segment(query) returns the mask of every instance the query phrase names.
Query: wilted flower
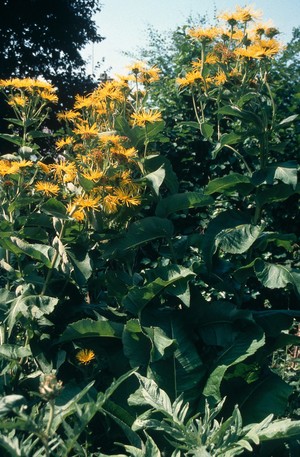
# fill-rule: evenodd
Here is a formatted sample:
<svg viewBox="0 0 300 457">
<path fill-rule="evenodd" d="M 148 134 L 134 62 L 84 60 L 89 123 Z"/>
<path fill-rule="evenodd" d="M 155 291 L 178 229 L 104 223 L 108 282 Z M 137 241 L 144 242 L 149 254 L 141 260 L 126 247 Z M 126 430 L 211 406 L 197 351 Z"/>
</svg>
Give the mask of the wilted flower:
<svg viewBox="0 0 300 457">
<path fill-rule="evenodd" d="M 47 374 L 43 375 L 41 380 L 40 382 L 39 391 L 44 400 L 51 400 L 57 397 L 60 393 L 63 387 L 62 385 L 62 381 L 58 381 L 54 373 L 50 373 L 52 374 Z"/>
</svg>

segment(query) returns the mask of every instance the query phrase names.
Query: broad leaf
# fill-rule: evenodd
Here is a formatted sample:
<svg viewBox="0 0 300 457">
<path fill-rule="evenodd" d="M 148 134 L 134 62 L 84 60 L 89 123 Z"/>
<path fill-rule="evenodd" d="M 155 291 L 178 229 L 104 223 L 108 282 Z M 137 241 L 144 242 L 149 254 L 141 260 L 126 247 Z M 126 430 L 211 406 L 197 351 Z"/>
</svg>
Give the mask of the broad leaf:
<svg viewBox="0 0 300 457">
<path fill-rule="evenodd" d="M 275 185 L 269 186 L 265 186 L 258 188 L 255 198 L 259 205 L 262 206 L 268 203 L 274 203 L 286 200 L 295 193 L 292 187 L 284 183 L 280 183 Z"/>
<path fill-rule="evenodd" d="M 223 230 L 216 236 L 215 241 L 215 246 L 220 249 L 224 252 L 235 254 L 240 254 L 246 252 L 252 245 L 256 240 L 261 233 L 263 229 L 259 226 L 255 226 L 250 224 L 245 224 L 231 228 L 228 228 Z"/>
<path fill-rule="evenodd" d="M 187 210 L 191 208 L 201 207 L 206 206 L 213 204 L 214 200 L 210 197 L 203 194 L 199 192 L 187 192 L 185 193 L 180 193 L 172 195 L 161 200 L 158 204 L 156 208 L 156 215 L 160 217 L 166 217 L 170 214 L 174 213 L 178 211 Z"/>
<path fill-rule="evenodd" d="M 21 146 L 23 141 L 22 137 L 17 135 L 11 134 L 0 134 L 0 138 L 4 139 L 10 142 L 19 146 Z"/>
<path fill-rule="evenodd" d="M 214 362 L 214 368 L 209 377 L 203 391 L 203 394 L 208 397 L 212 397 L 217 401 L 221 400 L 220 386 L 226 371 L 230 367 L 244 360 L 255 353 L 258 349 L 264 345 L 265 341 L 264 335 L 259 326 L 248 326 L 248 331 L 239 333 L 233 343 L 222 352 Z"/>
<path fill-rule="evenodd" d="M 41 210 L 45 213 L 52 216 L 62 219 L 67 219 L 68 217 L 66 210 L 66 207 L 61 202 L 54 198 L 51 198 L 41 206 Z"/>
<path fill-rule="evenodd" d="M 291 386 L 284 382 L 280 377 L 275 374 L 270 372 L 269 374 L 253 383 L 248 384 L 246 390 L 241 390 L 240 392 L 236 392 L 236 396 L 235 400 L 239 405 L 242 416 L 245 423 L 250 423 L 259 422 L 269 414 L 274 414 L 277 416 L 283 415 L 286 410 L 288 399 L 293 390 Z"/>
<path fill-rule="evenodd" d="M 74 270 L 72 274 L 77 284 L 81 286 L 85 285 L 90 277 L 92 273 L 92 266 L 90 257 L 88 253 L 84 252 L 83 251 L 81 255 L 78 251 L 73 250 L 72 252 L 70 249 L 67 252 L 67 256 L 69 260 L 73 266 Z"/>
<path fill-rule="evenodd" d="M 163 165 L 161 165 L 161 167 L 155 171 L 148 174 L 143 177 L 141 181 L 147 181 L 152 188 L 155 194 L 158 196 L 160 187 L 164 180 L 166 175 L 166 173 Z"/>
<path fill-rule="evenodd" d="M 122 336 L 123 324 L 113 322 L 102 317 L 97 321 L 90 319 L 83 319 L 78 321 L 74 323 L 69 324 L 66 329 L 62 334 L 58 341 L 58 343 L 84 338 L 99 337 L 118 338 L 119 340 Z"/>
<path fill-rule="evenodd" d="M 17 237 L 12 237 L 3 239 L 2 237 L 1 243 L 4 248 L 9 250 L 17 255 L 21 254 L 25 254 L 32 258 L 41 262 L 50 269 L 52 265 L 52 260 L 56 252 L 56 251 L 52 246 L 48 246 L 43 244 L 32 244 L 25 241 Z"/>
<path fill-rule="evenodd" d="M 140 313 L 156 296 L 164 291 L 168 287 L 183 279 L 188 280 L 192 278 L 195 274 L 189 269 L 179 266 L 171 266 L 159 270 L 160 274 L 155 280 L 141 287 L 136 286 L 131 288 L 123 300 L 123 304 L 127 310 L 136 315 Z"/>
<path fill-rule="evenodd" d="M 254 264 L 254 268 L 256 275 L 259 280 L 264 286 L 272 289 L 279 288 L 284 288 L 289 284 L 293 285 L 300 294 L 300 284 L 297 277 L 297 273 L 287 267 L 283 265 L 276 264 L 272 264 L 259 259 L 257 259 Z"/>
<path fill-rule="evenodd" d="M 208 139 L 212 137 L 214 130 L 214 126 L 206 122 L 204 122 L 200 124 L 200 129 L 201 133 L 205 139 Z"/>
<path fill-rule="evenodd" d="M 234 192 L 239 192 L 243 195 L 247 195 L 255 187 L 251 183 L 251 181 L 249 177 L 245 175 L 242 175 L 238 173 L 232 173 L 228 175 L 221 178 L 217 178 L 210 181 L 205 189 L 205 194 L 210 195 L 214 193 L 222 193 L 226 194 Z"/>
<path fill-rule="evenodd" d="M 227 229 L 234 228 L 248 224 L 251 222 L 249 217 L 240 212 L 231 210 L 227 211 L 224 211 L 219 214 L 213 219 L 209 223 L 203 239 L 202 245 L 201 247 L 204 261 L 207 263 L 208 267 L 210 267 L 212 259 L 213 254 L 215 253 L 217 248 L 216 239 L 220 232 Z"/>
<path fill-rule="evenodd" d="M 130 225 L 126 234 L 122 238 L 112 241 L 105 249 L 104 255 L 106 258 L 114 256 L 118 254 L 126 254 L 127 250 L 135 249 L 139 246 L 159 238 L 171 238 L 173 234 L 173 224 L 169 220 L 157 217 L 147 217 L 143 219 L 135 222 Z"/>
<path fill-rule="evenodd" d="M 9 344 L 1 344 L 0 347 L 0 358 L 3 358 L 16 361 L 21 359 L 22 358 L 28 357 L 31 355 L 31 351 L 29 347 L 26 347 Z"/>
<path fill-rule="evenodd" d="M 267 184 L 272 185 L 278 180 L 288 185 L 291 185 L 295 190 L 297 183 L 297 177 L 298 165 L 296 161 L 289 161 L 284 163 L 272 164 L 265 168 L 254 173 L 251 179 L 252 183 L 255 185 Z"/>
</svg>

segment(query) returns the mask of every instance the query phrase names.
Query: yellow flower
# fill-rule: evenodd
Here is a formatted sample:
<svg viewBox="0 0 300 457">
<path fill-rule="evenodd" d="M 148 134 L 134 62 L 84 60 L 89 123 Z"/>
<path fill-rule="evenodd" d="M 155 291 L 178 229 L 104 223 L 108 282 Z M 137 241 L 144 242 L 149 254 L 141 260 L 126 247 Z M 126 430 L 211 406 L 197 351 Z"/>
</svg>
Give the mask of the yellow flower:
<svg viewBox="0 0 300 457">
<path fill-rule="evenodd" d="M 69 111 L 65 111 L 57 114 L 57 119 L 60 121 L 74 121 L 80 117 L 80 113 L 71 110 Z"/>
<path fill-rule="evenodd" d="M 205 62 L 207 64 L 213 64 L 217 63 L 219 59 L 218 60 L 218 56 L 212 53 L 208 53 L 206 57 Z"/>
<path fill-rule="evenodd" d="M 15 95 L 10 97 L 8 103 L 11 106 L 16 106 L 23 107 L 25 106 L 28 99 L 24 96 Z"/>
<path fill-rule="evenodd" d="M 89 108 L 93 105 L 93 101 L 91 97 L 87 96 L 86 97 L 84 96 L 76 95 L 75 98 L 74 109 L 79 110 L 83 108 Z"/>
<path fill-rule="evenodd" d="M 6 174 L 10 174 L 9 169 L 10 171 L 11 166 L 9 161 L 7 160 L 0 160 L 0 174 L 1 176 L 5 176 Z"/>
<path fill-rule="evenodd" d="M 133 121 L 134 124 L 140 126 L 144 126 L 149 123 L 157 122 L 162 120 L 161 112 L 157 110 L 151 110 L 145 111 L 147 110 L 142 110 L 140 111 L 132 114 L 131 117 Z"/>
<path fill-rule="evenodd" d="M 102 178 L 103 174 L 103 172 L 99 170 L 92 170 L 92 169 L 88 171 L 84 173 L 83 172 L 83 176 L 87 179 L 92 181 L 95 182 Z"/>
<path fill-rule="evenodd" d="M 76 358 L 80 364 L 87 365 L 93 360 L 96 358 L 94 351 L 90 349 L 82 349 L 76 354 Z"/>
<path fill-rule="evenodd" d="M 50 197 L 59 193 L 59 186 L 55 184 L 49 182 L 43 181 L 45 182 L 39 181 L 38 181 L 35 186 L 35 189 L 39 192 L 43 192 L 45 195 Z"/>
<path fill-rule="evenodd" d="M 81 197 L 77 197 L 74 201 L 74 205 L 80 209 L 93 209 L 97 211 L 99 211 L 99 207 L 100 197 L 96 197 L 82 196 Z"/>
<path fill-rule="evenodd" d="M 85 214 L 84 214 L 83 210 L 77 210 L 72 214 L 72 218 L 76 220 L 78 222 L 83 222 L 85 218 Z"/>
<path fill-rule="evenodd" d="M 19 162 L 17 161 L 12 161 L 10 164 L 10 168 L 7 174 L 12 174 L 19 173 L 20 169 L 33 166 L 32 165 L 32 162 L 30 161 L 23 160 Z"/>
<path fill-rule="evenodd" d="M 128 191 L 127 189 L 123 187 L 119 187 L 114 190 L 115 195 L 118 199 L 120 204 L 124 204 L 129 207 L 130 206 L 136 206 L 140 204 L 141 202 L 140 197 L 136 195 L 132 195 L 132 192 Z"/>
<path fill-rule="evenodd" d="M 282 47 L 278 41 L 274 39 L 268 40 L 261 40 L 246 48 L 238 48 L 233 51 L 238 56 L 247 58 L 260 59 L 265 58 L 272 57 L 278 53 L 282 48 Z"/>
<path fill-rule="evenodd" d="M 235 14 L 238 21 L 247 22 L 252 21 L 261 17 L 262 16 L 262 12 L 258 10 L 259 11 L 255 11 L 251 6 L 241 7 L 237 6 Z"/>
<path fill-rule="evenodd" d="M 58 101 L 58 96 L 52 93 L 47 90 L 43 90 L 39 92 L 39 96 L 44 100 L 48 102 L 57 103 Z"/>
<path fill-rule="evenodd" d="M 46 81 L 36 79 L 28 78 L 21 79 L 19 78 L 11 78 L 13 79 L 5 80 L 1 80 L 0 83 L 0 87 L 10 87 L 18 89 L 22 89 L 26 90 L 31 91 L 39 89 L 44 89 L 50 92 L 55 92 L 56 90 L 51 84 Z"/>
<path fill-rule="evenodd" d="M 226 74 L 223 71 L 219 70 L 217 74 L 213 79 L 213 81 L 217 87 L 218 86 L 223 85 L 227 80 Z"/>
<path fill-rule="evenodd" d="M 62 160 L 60 160 L 60 162 L 56 164 L 51 164 L 50 167 L 53 172 L 54 170 L 54 172 L 56 179 L 61 179 L 63 180 L 65 175 L 70 175 L 75 177 L 77 171 L 75 166 L 74 163 L 70 162 L 66 162 Z"/>
<path fill-rule="evenodd" d="M 181 87 L 190 86 L 194 86 L 192 85 L 198 84 L 204 80 L 203 76 L 202 76 L 200 71 L 196 70 L 195 70 L 188 72 L 184 77 L 180 78 L 180 77 L 176 79 L 176 83 Z"/>
<path fill-rule="evenodd" d="M 112 195 L 109 194 L 104 197 L 102 201 L 102 205 L 103 209 L 106 214 L 111 214 L 116 213 L 119 200 L 120 199 L 116 196 Z"/>
<path fill-rule="evenodd" d="M 72 131 L 76 134 L 81 136 L 86 139 L 91 137 L 93 136 L 97 136 L 99 132 L 96 123 L 95 123 L 91 126 L 90 126 L 86 123 L 81 123 L 83 124 L 78 124 L 74 130 Z"/>
<path fill-rule="evenodd" d="M 108 82 L 101 84 L 97 90 L 93 92 L 93 98 L 92 100 L 94 104 L 96 99 L 99 102 L 103 100 L 107 100 L 122 101 L 124 100 L 124 95 L 123 91 L 117 81 L 109 81 Z"/>
<path fill-rule="evenodd" d="M 112 148 L 111 151 L 113 154 L 121 156 L 126 159 L 129 160 L 135 157 L 137 157 L 137 150 L 133 147 L 127 149 L 121 146 L 120 146 L 116 148 Z"/>
<path fill-rule="evenodd" d="M 136 75 L 139 73 L 146 71 L 147 65 L 145 62 L 141 61 L 137 61 L 127 67 L 129 71 L 130 72 Z"/>
<path fill-rule="evenodd" d="M 99 137 L 99 141 L 100 141 L 102 145 L 116 145 L 114 146 L 121 145 L 125 138 L 118 135 L 110 134 L 106 134 L 106 133 L 104 134 L 100 134 Z"/>
<path fill-rule="evenodd" d="M 51 172 L 51 169 L 49 165 L 42 163 L 44 162 L 38 161 L 37 163 L 43 171 L 47 174 Z"/>
<path fill-rule="evenodd" d="M 215 27 L 211 27 L 209 28 L 201 28 L 191 29 L 187 31 L 188 35 L 203 42 L 209 42 L 214 40 L 219 34 L 219 29 Z"/>
<path fill-rule="evenodd" d="M 66 137 L 66 138 L 56 141 L 55 145 L 57 150 L 63 149 L 64 148 L 73 144 L 73 138 L 71 137 Z"/>
</svg>

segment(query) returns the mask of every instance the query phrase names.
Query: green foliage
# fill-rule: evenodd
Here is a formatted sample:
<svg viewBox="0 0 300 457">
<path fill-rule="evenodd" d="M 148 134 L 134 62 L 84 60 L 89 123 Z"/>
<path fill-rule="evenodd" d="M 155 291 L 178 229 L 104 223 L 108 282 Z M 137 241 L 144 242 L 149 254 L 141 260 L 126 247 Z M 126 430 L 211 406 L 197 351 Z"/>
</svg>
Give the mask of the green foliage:
<svg viewBox="0 0 300 457">
<path fill-rule="evenodd" d="M 238 53 L 254 51 L 223 36 L 202 40 L 202 28 L 196 41 L 186 28 L 177 30 L 175 37 L 178 47 L 172 61 L 166 60 L 162 82 L 158 80 L 158 69 L 139 62 L 133 65 L 127 80 L 107 82 L 85 97 L 77 97 L 72 111 L 59 113 L 66 126 L 48 138 L 56 149 L 51 163 L 42 159 L 39 142 L 43 139 L 42 124 L 46 120 L 48 102 L 57 100 L 51 85 L 36 79 L 1 81 L 1 89 L 15 116 L 8 119 L 15 127 L 15 134 L 0 134 L 16 150 L 0 158 L 0 208 L 0 452 L 7 456 L 58 457 L 141 456 L 229 456 L 253 454 L 259 457 L 279 456 L 283 445 L 291 454 L 299 443 L 299 415 L 297 404 L 297 382 L 299 334 L 299 251 L 295 209 L 299 192 L 298 165 L 292 152 L 283 149 L 285 139 L 295 145 L 292 127 L 296 119 L 294 112 L 276 112 L 269 56 L 246 57 Z M 190 81 L 190 58 L 203 60 L 202 76 Z M 164 121 L 153 106 L 165 106 Z M 222 61 L 224 50 L 226 44 L 229 61 Z M 241 74 L 230 73 L 237 64 Z M 221 51 L 218 61 L 211 55 Z M 237 31 L 245 33 L 241 23 Z M 206 63 L 203 55 L 213 59 Z"/>
</svg>

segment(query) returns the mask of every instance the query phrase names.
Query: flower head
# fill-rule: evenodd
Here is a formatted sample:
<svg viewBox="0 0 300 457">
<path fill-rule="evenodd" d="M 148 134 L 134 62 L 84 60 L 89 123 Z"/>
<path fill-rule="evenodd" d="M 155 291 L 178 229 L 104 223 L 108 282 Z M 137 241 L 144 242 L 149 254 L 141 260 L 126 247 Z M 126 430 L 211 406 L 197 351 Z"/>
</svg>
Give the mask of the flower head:
<svg viewBox="0 0 300 457">
<path fill-rule="evenodd" d="M 87 365 L 93 360 L 96 358 L 94 351 L 90 349 L 82 349 L 76 354 L 76 358 L 80 364 Z"/>
<path fill-rule="evenodd" d="M 210 27 L 208 28 L 195 28 L 191 29 L 187 32 L 189 36 L 202 42 L 209 42 L 214 40 L 219 34 L 219 29 L 215 27 Z"/>
<path fill-rule="evenodd" d="M 147 110 L 142 110 L 140 111 L 132 114 L 131 117 L 135 125 L 141 126 L 143 127 L 147 124 L 160 121 L 162 120 L 161 112 L 157 110 L 151 110 L 145 111 Z"/>
<path fill-rule="evenodd" d="M 82 196 L 80 197 L 79 197 L 74 200 L 74 205 L 79 209 L 90 209 L 99 210 L 99 207 L 100 197 L 92 197 L 86 196 Z"/>
<path fill-rule="evenodd" d="M 50 197 L 59 193 L 59 186 L 56 184 L 45 181 L 44 182 L 40 181 L 38 181 L 35 186 L 35 189 L 39 192 L 41 192 Z"/>
</svg>

